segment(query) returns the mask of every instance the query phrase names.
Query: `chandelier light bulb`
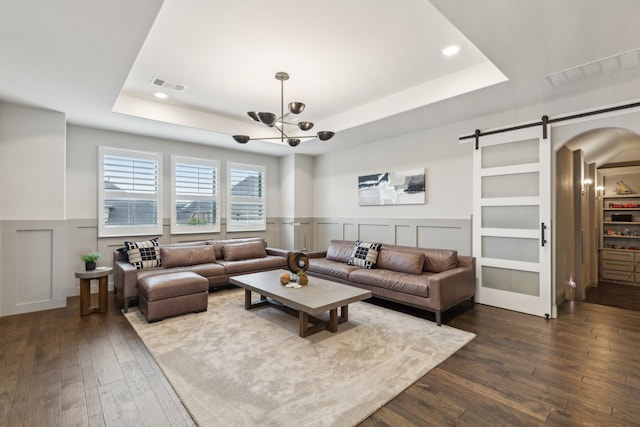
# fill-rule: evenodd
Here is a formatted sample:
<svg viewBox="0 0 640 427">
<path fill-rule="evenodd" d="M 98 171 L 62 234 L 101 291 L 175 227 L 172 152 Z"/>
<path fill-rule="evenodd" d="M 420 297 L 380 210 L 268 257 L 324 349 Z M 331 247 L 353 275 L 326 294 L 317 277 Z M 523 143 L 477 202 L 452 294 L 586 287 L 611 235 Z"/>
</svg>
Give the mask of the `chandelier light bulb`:
<svg viewBox="0 0 640 427">
<path fill-rule="evenodd" d="M 299 114 L 303 112 L 305 108 L 305 104 L 301 102 L 292 102 L 288 104 L 289 111 L 294 114 Z"/>
<path fill-rule="evenodd" d="M 310 122 L 304 122 L 304 121 L 298 123 L 298 126 L 301 130 L 306 131 L 312 129 L 314 125 L 314 123 Z"/>
</svg>

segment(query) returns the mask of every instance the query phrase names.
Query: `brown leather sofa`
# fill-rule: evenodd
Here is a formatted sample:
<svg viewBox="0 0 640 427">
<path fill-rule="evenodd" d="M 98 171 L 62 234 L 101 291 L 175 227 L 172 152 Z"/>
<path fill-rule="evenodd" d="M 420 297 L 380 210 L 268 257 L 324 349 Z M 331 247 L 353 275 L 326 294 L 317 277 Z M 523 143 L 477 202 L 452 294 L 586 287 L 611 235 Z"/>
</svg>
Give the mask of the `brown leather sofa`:
<svg viewBox="0 0 640 427">
<path fill-rule="evenodd" d="M 123 300 L 124 311 L 127 312 L 129 305 L 138 301 L 138 281 L 151 276 L 187 271 L 195 273 L 207 279 L 209 283 L 209 290 L 229 285 L 229 278 L 235 275 L 286 268 L 288 251 L 278 249 L 268 248 L 265 240 L 261 238 L 245 238 L 243 239 L 207 240 L 173 244 L 164 244 L 159 246 L 159 251 L 162 267 L 138 269 L 129 262 L 126 251 L 121 249 L 113 252 L 113 265 L 114 289 L 118 300 Z"/>
<path fill-rule="evenodd" d="M 468 256 L 459 256 L 455 250 L 430 249 L 382 244 L 379 250 L 375 268 L 369 269 L 347 264 L 356 242 L 343 240 L 332 240 L 327 251 L 310 252 L 306 254 L 309 259 L 308 273 L 312 276 L 322 277 L 369 290 L 376 297 L 435 312 L 436 322 L 440 327 L 442 312 L 451 308 L 466 300 L 470 300 L 474 305 L 476 286 L 475 258 Z"/>
</svg>

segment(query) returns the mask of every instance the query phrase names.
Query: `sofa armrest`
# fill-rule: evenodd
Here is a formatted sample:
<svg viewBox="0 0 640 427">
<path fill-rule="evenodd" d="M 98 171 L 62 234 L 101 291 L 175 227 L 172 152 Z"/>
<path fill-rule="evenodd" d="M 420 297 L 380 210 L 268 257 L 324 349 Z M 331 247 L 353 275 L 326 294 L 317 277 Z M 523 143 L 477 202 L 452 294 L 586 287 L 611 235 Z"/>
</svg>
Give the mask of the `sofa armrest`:
<svg viewBox="0 0 640 427">
<path fill-rule="evenodd" d="M 474 298 L 476 290 L 475 268 L 465 267 L 456 268 L 428 276 L 429 298 L 443 311 L 457 304 L 466 299 Z"/>
<path fill-rule="evenodd" d="M 278 256 L 288 258 L 292 251 L 282 249 L 274 248 L 267 247 L 266 250 L 267 255 Z"/>
<path fill-rule="evenodd" d="M 138 295 L 137 282 L 138 271 L 135 266 L 131 265 L 128 261 L 120 260 L 114 260 L 113 270 L 114 284 L 118 294 L 125 299 L 135 297 Z"/>
</svg>

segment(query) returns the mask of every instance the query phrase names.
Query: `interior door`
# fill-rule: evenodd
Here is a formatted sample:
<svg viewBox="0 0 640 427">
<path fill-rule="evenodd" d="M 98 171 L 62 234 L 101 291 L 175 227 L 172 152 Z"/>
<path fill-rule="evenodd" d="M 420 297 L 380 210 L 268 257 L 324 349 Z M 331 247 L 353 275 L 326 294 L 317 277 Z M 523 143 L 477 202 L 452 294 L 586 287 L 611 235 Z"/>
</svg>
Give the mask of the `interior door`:
<svg viewBox="0 0 640 427">
<path fill-rule="evenodd" d="M 550 224 L 551 210 L 550 164 L 551 160 L 550 139 L 542 139 L 542 127 L 536 127 L 480 137 L 478 146 L 474 153 L 474 188 L 473 251 L 476 258 L 479 282 L 476 299 L 479 303 L 535 315 L 548 317 L 555 316 L 552 299 Z"/>
</svg>

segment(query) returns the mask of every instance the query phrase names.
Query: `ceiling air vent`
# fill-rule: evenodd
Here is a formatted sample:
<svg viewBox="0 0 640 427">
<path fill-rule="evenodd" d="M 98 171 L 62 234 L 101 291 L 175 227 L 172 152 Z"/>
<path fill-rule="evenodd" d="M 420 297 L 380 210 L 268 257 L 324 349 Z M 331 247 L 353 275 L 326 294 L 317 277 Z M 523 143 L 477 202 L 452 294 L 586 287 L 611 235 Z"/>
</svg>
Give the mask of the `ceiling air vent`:
<svg viewBox="0 0 640 427">
<path fill-rule="evenodd" d="M 176 82 L 155 77 L 151 80 L 151 84 L 156 86 L 161 87 L 175 91 L 180 93 L 185 91 L 188 86 Z"/>
<path fill-rule="evenodd" d="M 640 49 L 636 49 L 574 67 L 546 75 L 545 77 L 550 84 L 556 88 L 564 87 L 587 80 L 590 80 L 604 76 L 609 76 L 616 73 L 635 68 L 640 66 Z"/>
</svg>

